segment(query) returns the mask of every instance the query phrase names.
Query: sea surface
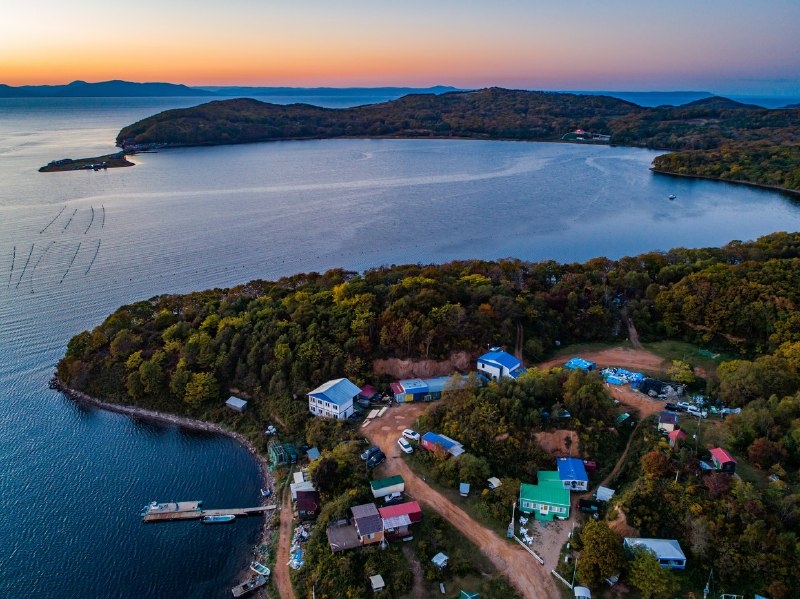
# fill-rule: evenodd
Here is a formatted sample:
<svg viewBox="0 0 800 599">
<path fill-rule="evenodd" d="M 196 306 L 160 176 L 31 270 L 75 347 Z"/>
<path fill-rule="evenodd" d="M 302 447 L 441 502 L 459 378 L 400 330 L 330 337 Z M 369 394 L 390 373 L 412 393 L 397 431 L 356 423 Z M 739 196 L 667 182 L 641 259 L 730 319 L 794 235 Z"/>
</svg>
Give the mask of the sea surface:
<svg viewBox="0 0 800 599">
<path fill-rule="evenodd" d="M 46 387 L 70 337 L 97 324 L 118 306 L 164 293 L 179 293 L 340 266 L 358 271 L 385 264 L 434 263 L 456 259 L 517 257 L 528 260 L 582 261 L 601 255 L 612 258 L 678 246 L 713 246 L 800 227 L 800 205 L 782 194 L 747 187 L 654 175 L 648 169 L 657 152 L 623 148 L 515 142 L 412 140 L 327 140 L 171 150 L 134 156 L 135 168 L 42 174 L 36 168 L 56 158 L 93 156 L 114 151 L 113 140 L 121 127 L 162 110 L 199 103 L 202 98 L 0 100 L 0 514 L 0 597 L 226 597 L 235 574 L 248 563 L 258 532 L 258 518 L 205 527 L 196 522 L 142 525 L 138 513 L 146 502 L 202 499 L 208 507 L 244 507 L 258 501 L 259 471 L 246 451 L 227 438 L 195 433 L 79 406 Z"/>
</svg>

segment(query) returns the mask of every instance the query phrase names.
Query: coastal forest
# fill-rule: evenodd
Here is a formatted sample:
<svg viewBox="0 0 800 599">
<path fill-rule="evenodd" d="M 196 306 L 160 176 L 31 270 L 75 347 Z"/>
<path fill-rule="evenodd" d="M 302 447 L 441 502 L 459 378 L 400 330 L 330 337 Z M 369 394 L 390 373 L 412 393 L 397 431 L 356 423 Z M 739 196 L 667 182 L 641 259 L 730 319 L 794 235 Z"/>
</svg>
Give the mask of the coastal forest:
<svg viewBox="0 0 800 599">
<path fill-rule="evenodd" d="M 490 88 L 476 91 L 408 95 L 390 102 L 333 110 L 304 104 L 276 105 L 245 98 L 211 102 L 190 108 L 165 111 L 122 128 L 115 141 L 122 148 L 213 145 L 285 140 L 355 137 L 418 138 L 460 138 L 502 140 L 557 141 L 579 129 L 590 133 L 575 143 L 597 143 L 596 135 L 609 136 L 611 144 L 671 151 L 654 162 L 654 170 L 665 173 L 716 178 L 737 182 L 766 185 L 800 193 L 800 108 L 767 109 L 718 97 L 703 99 L 680 106 L 643 107 L 612 97 Z"/>
<path fill-rule="evenodd" d="M 667 596 L 676 588 L 701 588 L 710 568 L 727 587 L 787 599 L 800 582 L 795 563 L 800 550 L 800 495 L 797 491 L 800 443 L 800 233 L 775 233 L 750 242 L 735 241 L 719 248 L 681 248 L 612 260 L 600 257 L 581 263 L 467 260 L 437 265 L 389 265 L 359 273 L 339 269 L 180 295 L 161 295 L 119 308 L 93 330 L 75 335 L 57 366 L 59 384 L 105 400 L 219 422 L 252 438 L 257 447 L 265 450 L 264 423 L 276 422 L 283 438 L 321 448 L 323 457 L 313 472 L 325 506 L 304 567 L 317 573 L 317 592 L 326 587 L 328 596 L 361 596 L 332 563 L 337 560 L 391 560 L 391 555 L 334 556 L 324 545 L 324 525 L 370 495 L 356 442 L 363 437 L 348 423 L 312 419 L 305 394 L 327 380 L 345 376 L 357 384 L 384 387 L 391 379 L 374 374 L 375 359 L 445 360 L 459 350 L 477 358 L 489 345 L 516 347 L 528 364 L 547 358 L 557 346 L 625 341 L 629 318 L 643 341 L 679 340 L 724 356 L 711 374 L 700 379 L 678 363 L 675 369 L 692 391 L 741 410 L 713 428 L 710 438 L 746 458 L 753 471 L 773 474 L 779 482 L 765 486 L 719 474 L 699 478 L 696 446 L 672 451 L 653 426 L 632 428 L 613 425 L 618 412 L 600 376 L 590 373 L 532 369 L 520 381 L 481 385 L 472 377 L 459 386 L 454 382 L 419 424 L 460 439 L 468 453 L 457 460 L 438 461 L 433 454 L 414 457 L 420 468 L 442 484 L 485 481 L 489 472 L 505 481 L 497 493 L 483 496 L 478 509 L 482 518 L 501 528 L 507 526 L 508 508 L 522 482 L 530 482 L 539 469 L 552 469 L 552 457 L 537 444 L 535 433 L 568 427 L 579 435 L 581 453 L 600 459 L 600 475 L 605 475 L 630 441 L 628 459 L 615 480 L 618 504 L 643 537 L 678 538 L 690 559 L 685 574 L 653 570 L 645 555 L 630 561 L 604 544 L 602 530 L 589 524 L 578 534 L 575 547 L 581 547 L 581 579 L 592 585 L 622 569 L 645 596 Z M 234 414 L 223 405 L 231 392 L 248 399 L 252 405 L 246 414 Z M 425 547 L 433 551 L 447 528 L 439 521 Z M 407 576 L 387 581 L 392 597 L 408 588 Z M 553 422 L 564 409 L 570 413 L 569 421 Z"/>
</svg>

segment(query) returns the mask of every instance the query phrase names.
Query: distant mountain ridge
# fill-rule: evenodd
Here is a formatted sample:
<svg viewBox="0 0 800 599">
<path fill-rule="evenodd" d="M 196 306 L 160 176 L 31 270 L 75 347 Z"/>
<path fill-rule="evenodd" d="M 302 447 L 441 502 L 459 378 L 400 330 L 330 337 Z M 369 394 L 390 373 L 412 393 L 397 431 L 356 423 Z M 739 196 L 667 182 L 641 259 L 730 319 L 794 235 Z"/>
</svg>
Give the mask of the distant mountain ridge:
<svg viewBox="0 0 800 599">
<path fill-rule="evenodd" d="M 450 86 L 435 86 L 423 88 L 402 87 L 346 88 L 321 87 L 309 88 L 281 87 L 213 86 L 192 87 L 181 84 L 154 82 L 140 83 L 116 80 L 93 83 L 78 80 L 65 85 L 28 85 L 15 87 L 0 83 L 0 98 L 67 97 L 197 97 L 218 96 L 222 97 L 243 96 L 295 96 L 299 94 L 312 95 L 318 93 L 330 96 L 346 96 L 358 91 L 369 90 L 370 94 L 379 96 L 396 97 L 413 93 L 432 93 L 437 94 L 458 90 Z"/>
</svg>

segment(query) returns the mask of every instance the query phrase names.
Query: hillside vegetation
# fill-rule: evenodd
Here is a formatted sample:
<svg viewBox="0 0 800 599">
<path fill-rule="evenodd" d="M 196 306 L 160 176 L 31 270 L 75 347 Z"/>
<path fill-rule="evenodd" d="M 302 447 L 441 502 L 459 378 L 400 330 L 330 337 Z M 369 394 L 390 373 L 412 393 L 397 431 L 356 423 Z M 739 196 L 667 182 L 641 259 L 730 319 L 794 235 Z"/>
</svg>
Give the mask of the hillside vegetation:
<svg viewBox="0 0 800 599">
<path fill-rule="evenodd" d="M 216 101 L 190 108 L 165 111 L 123 128 L 115 139 L 118 146 L 179 146 L 212 145 L 295 139 L 361 137 L 461 138 L 507 140 L 554 141 L 579 128 L 597 134 L 610 135 L 612 144 L 679 151 L 677 155 L 659 160 L 655 166 L 661 172 L 724 178 L 728 180 L 772 185 L 800 192 L 800 168 L 796 159 L 800 142 L 800 108 L 768 109 L 714 97 L 677 107 L 665 106 L 649 108 L 606 96 L 524 91 L 491 88 L 477 91 L 410 95 L 385 103 L 339 109 L 328 109 L 303 104 L 277 105 L 246 99 Z"/>
<path fill-rule="evenodd" d="M 58 377 L 68 386 L 112 402 L 125 403 L 222 422 L 265 448 L 265 423 L 277 423 L 282 439 L 319 447 L 323 455 L 312 470 L 325 505 L 320 524 L 342 517 L 350 506 L 369 499 L 360 453 L 364 436 L 353 423 L 311 418 L 304 394 L 329 379 L 346 376 L 358 384 L 386 385 L 371 369 L 374 358 L 444 358 L 457 349 L 479 354 L 489 344 L 518 341 L 528 362 L 540 359 L 558 343 L 619 340 L 626 335 L 623 319 L 631 317 L 643 340 L 680 339 L 738 357 L 720 364 L 702 388 L 687 364 L 674 372 L 685 372 L 692 388 L 743 412 L 704 427 L 703 440 L 673 452 L 651 424 L 638 428 L 625 466 L 613 483 L 629 522 L 644 536 L 678 538 L 690 559 L 689 569 L 679 577 L 668 573 L 658 583 L 670 588 L 702 588 L 710 567 L 727 587 L 786 599 L 800 583 L 794 563 L 800 540 L 800 495 L 797 491 L 800 448 L 800 233 L 776 233 L 748 243 L 733 242 L 721 248 L 677 249 L 612 260 L 597 258 L 579 265 L 511 260 L 380 267 L 362 273 L 334 270 L 181 295 L 164 295 L 121 307 L 96 328 L 73 337 L 57 367 Z M 598 460 L 601 472 L 609 472 L 633 431 L 613 424 L 618 410 L 599 375 L 557 370 L 532 370 L 515 383 L 448 385 L 443 401 L 432 406 L 418 425 L 459 438 L 468 453 L 457 460 L 440 460 L 433 454 L 419 455 L 419 464 L 445 487 L 464 480 L 479 485 L 491 474 L 505 481 L 499 492 L 481 495 L 474 509 L 502 530 L 508 523 L 508 508 L 522 482 L 532 482 L 539 469 L 553 469 L 554 461 L 536 442 L 536 433 L 567 428 L 578 433 L 580 454 Z M 697 458 L 707 444 L 722 444 L 746 459 L 752 469 L 776 473 L 784 482 L 760 485 L 716 474 L 700 479 Z M 327 551 L 322 525 L 311 540 L 307 564 L 335 596 L 366 597 L 358 582 L 336 576 L 336 555 Z M 599 570 L 592 567 L 593 535 L 603 533 L 588 527 L 575 546 L 581 548 L 582 580 L 595 585 Z M 619 560 L 612 567 L 627 572 L 634 587 L 650 589 L 645 564 Z M 224 408 L 224 398 L 232 392 L 248 398 L 251 408 L 241 415 Z M 353 566 L 377 558 L 380 552 L 346 556 Z M 547 417 L 564 409 L 572 414 L 567 421 Z M 392 582 L 399 594 L 410 582 L 399 577 Z"/>
</svg>

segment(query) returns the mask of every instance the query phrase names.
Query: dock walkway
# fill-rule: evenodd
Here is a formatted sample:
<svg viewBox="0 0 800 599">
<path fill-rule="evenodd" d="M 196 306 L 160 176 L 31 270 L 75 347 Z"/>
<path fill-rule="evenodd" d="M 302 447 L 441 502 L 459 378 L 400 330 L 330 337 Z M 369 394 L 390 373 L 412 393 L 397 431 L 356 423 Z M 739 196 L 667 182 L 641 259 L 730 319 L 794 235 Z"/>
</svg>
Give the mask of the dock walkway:
<svg viewBox="0 0 800 599">
<path fill-rule="evenodd" d="M 143 522 L 162 522 L 166 521 L 200 519 L 205 516 L 214 516 L 226 514 L 234 515 L 238 517 L 259 514 L 276 509 L 277 505 L 271 505 L 241 508 L 217 509 L 200 509 L 201 501 L 190 501 L 182 502 L 151 503 L 142 511 Z"/>
</svg>

